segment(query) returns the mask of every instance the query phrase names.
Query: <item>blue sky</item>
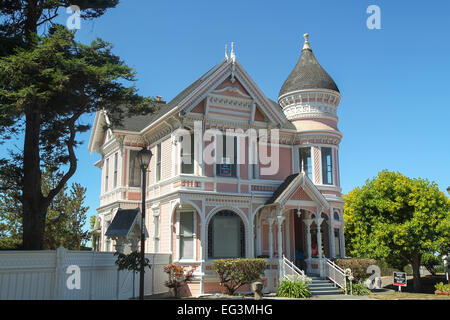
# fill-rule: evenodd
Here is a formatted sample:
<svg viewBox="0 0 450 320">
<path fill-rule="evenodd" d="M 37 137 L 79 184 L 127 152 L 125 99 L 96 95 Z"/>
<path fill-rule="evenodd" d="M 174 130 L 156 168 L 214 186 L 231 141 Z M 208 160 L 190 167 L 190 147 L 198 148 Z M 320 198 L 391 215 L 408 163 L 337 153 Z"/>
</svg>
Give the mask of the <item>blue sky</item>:
<svg viewBox="0 0 450 320">
<path fill-rule="evenodd" d="M 426 178 L 437 183 L 443 192 L 450 184 L 450 91 L 448 77 L 450 70 L 450 37 L 448 22 L 450 1 L 371 1 L 357 0 L 339 1 L 331 0 L 303 1 L 233 1 L 202 0 L 188 1 L 154 1 L 122 0 L 120 5 L 95 21 L 83 21 L 77 35 L 78 40 L 85 43 L 99 37 L 114 44 L 114 52 L 137 71 L 139 93 L 146 96 L 161 95 L 167 102 L 198 77 L 224 58 L 224 44 L 234 41 L 237 58 L 266 95 L 275 101 L 284 81 L 297 62 L 303 43 L 303 34 L 309 32 L 311 46 L 319 62 L 335 80 L 343 97 L 338 110 L 340 131 L 344 134 L 340 150 L 341 185 L 345 194 L 385 168 L 408 176 Z M 100 184 L 100 170 L 92 165 L 100 156 L 87 151 L 89 133 L 81 136 L 85 143 L 78 149 L 79 169 L 70 182 L 78 182 L 87 187 L 87 203 L 90 207 L 89 215 L 94 214 L 99 204 Z M 365 12 L 369 5 L 378 5 L 381 10 L 381 30 L 369 30 L 365 23 L 370 14 Z M 69 15 L 62 11 L 60 18 L 63 22 Z M 82 120 L 93 123 L 93 116 L 87 116 Z"/>
</svg>

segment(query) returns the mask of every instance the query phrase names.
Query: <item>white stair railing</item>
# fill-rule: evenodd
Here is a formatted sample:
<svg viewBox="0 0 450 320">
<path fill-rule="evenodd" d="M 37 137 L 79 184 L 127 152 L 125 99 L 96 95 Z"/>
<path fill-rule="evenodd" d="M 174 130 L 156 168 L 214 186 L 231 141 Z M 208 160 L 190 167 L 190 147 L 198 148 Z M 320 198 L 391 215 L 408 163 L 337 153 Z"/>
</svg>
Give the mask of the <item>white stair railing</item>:
<svg viewBox="0 0 450 320">
<path fill-rule="evenodd" d="M 346 294 L 346 288 L 347 284 L 345 271 L 340 267 L 334 263 L 334 262 L 326 258 L 325 259 L 324 268 L 325 276 L 329 279 L 336 285 L 343 289 Z"/>
<path fill-rule="evenodd" d="M 289 260 L 283 255 L 283 261 L 282 259 L 283 265 L 283 277 L 290 280 L 296 280 L 299 278 L 305 277 L 305 272 L 297 267 L 296 265 Z"/>
</svg>

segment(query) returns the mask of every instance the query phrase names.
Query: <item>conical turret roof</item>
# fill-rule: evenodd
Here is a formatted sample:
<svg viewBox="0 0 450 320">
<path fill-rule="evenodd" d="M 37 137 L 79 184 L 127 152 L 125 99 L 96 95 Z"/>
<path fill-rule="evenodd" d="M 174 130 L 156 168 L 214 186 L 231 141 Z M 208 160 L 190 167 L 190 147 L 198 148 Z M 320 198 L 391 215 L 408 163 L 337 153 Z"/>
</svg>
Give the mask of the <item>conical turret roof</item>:
<svg viewBox="0 0 450 320">
<path fill-rule="evenodd" d="M 279 97 L 287 93 L 309 89 L 327 89 L 339 92 L 337 85 L 327 72 L 323 69 L 315 57 L 309 44 L 308 38 L 308 34 L 304 34 L 305 42 L 301 55 L 294 69 L 290 74 L 282 86 L 279 95 Z"/>
</svg>

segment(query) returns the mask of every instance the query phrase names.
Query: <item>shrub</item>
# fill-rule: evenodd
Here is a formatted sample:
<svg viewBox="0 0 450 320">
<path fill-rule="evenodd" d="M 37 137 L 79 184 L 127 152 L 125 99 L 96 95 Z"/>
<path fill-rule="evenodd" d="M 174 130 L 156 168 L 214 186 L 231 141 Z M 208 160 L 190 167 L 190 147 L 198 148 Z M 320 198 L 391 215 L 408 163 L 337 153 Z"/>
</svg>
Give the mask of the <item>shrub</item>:
<svg viewBox="0 0 450 320">
<path fill-rule="evenodd" d="M 362 283 L 353 283 L 352 286 L 352 295 L 362 296 L 363 295 L 368 295 L 370 294 L 370 290 Z M 350 285 L 348 285 L 347 288 L 347 293 L 350 293 Z"/>
<path fill-rule="evenodd" d="M 116 252 L 113 254 L 118 256 L 115 262 L 115 263 L 118 267 L 119 270 L 127 270 L 135 272 L 139 272 L 141 267 L 141 257 L 140 252 L 134 251 L 128 254 L 127 254 Z M 145 267 L 151 268 L 151 263 L 150 265 L 149 259 L 144 257 L 144 269 L 145 271 Z"/>
<path fill-rule="evenodd" d="M 363 281 L 370 276 L 367 272 L 367 268 L 371 265 L 376 265 L 376 260 L 372 259 L 364 258 L 346 258 L 344 259 L 335 259 L 334 262 L 340 267 L 345 270 L 345 269 L 350 268 L 355 282 Z"/>
<path fill-rule="evenodd" d="M 186 267 L 172 263 L 164 267 L 164 272 L 169 275 L 169 280 L 165 281 L 165 286 L 174 289 L 174 295 L 177 299 L 179 295 L 179 288 L 184 284 L 192 280 L 194 271 L 195 271 L 196 267 L 195 265 L 188 269 Z"/>
<path fill-rule="evenodd" d="M 441 282 L 435 285 L 436 292 L 437 291 L 446 292 L 450 292 L 450 284 L 445 284 L 442 282 Z"/>
<path fill-rule="evenodd" d="M 307 298 L 311 297 L 311 293 L 309 288 L 307 284 L 304 280 L 300 280 L 292 281 L 287 279 L 283 279 L 278 287 L 277 294 L 278 297 L 301 298 Z"/>
<path fill-rule="evenodd" d="M 220 284 L 225 287 L 226 294 L 233 295 L 243 284 L 249 284 L 259 279 L 268 265 L 266 259 L 217 259 L 212 262 L 211 266 L 214 271 L 218 273 L 220 280 Z"/>
</svg>

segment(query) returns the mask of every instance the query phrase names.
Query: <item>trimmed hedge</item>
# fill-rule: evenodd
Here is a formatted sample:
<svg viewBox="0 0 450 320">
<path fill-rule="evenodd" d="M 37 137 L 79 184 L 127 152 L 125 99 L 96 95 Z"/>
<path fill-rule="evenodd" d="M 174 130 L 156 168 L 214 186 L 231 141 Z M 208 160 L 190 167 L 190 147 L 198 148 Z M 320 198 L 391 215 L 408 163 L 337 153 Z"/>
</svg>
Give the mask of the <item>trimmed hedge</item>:
<svg viewBox="0 0 450 320">
<path fill-rule="evenodd" d="M 344 270 L 348 268 L 352 269 L 352 274 L 354 278 L 354 282 L 365 281 L 371 275 L 367 272 L 367 268 L 371 265 L 376 265 L 376 260 L 372 259 L 364 258 L 340 258 L 333 261 Z"/>
<path fill-rule="evenodd" d="M 268 266 L 267 259 L 217 259 L 212 262 L 211 266 L 214 271 L 218 273 L 220 280 L 220 284 L 225 287 L 225 293 L 232 295 L 243 285 L 252 283 L 260 278 L 264 273 L 264 271 Z"/>
</svg>

